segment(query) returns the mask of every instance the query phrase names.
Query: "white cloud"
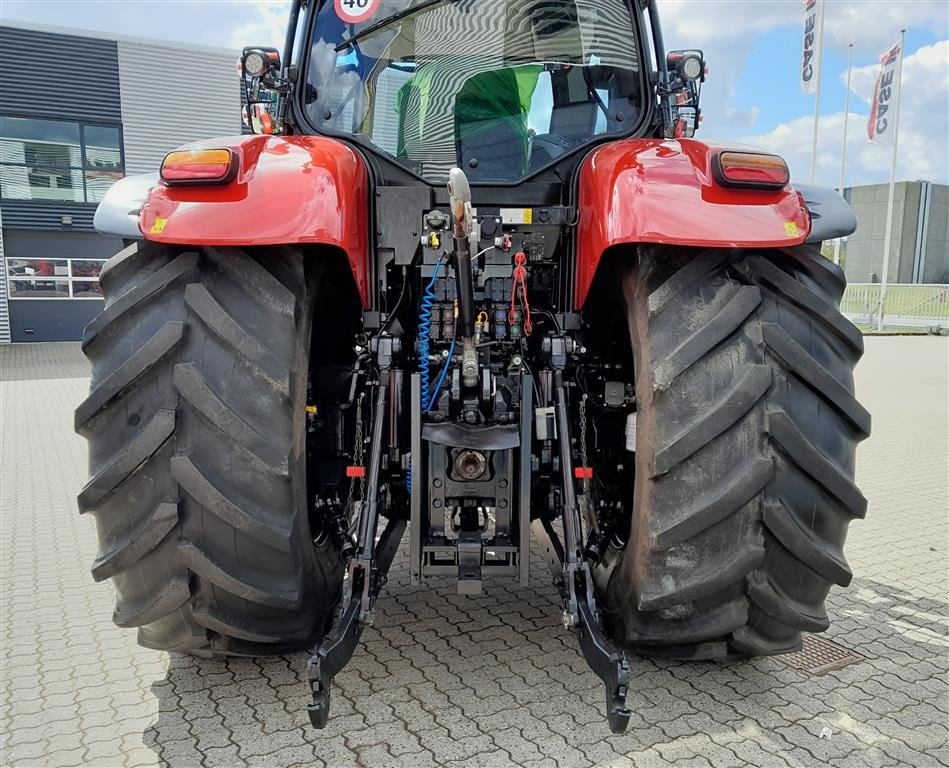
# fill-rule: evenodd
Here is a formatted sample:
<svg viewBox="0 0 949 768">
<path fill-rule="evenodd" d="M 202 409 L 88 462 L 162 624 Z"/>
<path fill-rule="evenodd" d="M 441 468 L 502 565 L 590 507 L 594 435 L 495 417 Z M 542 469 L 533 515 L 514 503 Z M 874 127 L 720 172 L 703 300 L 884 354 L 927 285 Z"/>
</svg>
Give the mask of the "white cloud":
<svg viewBox="0 0 949 768">
<path fill-rule="evenodd" d="M 803 18 L 803 3 L 799 0 L 665 0 L 658 5 L 665 38 L 696 46 L 724 44 L 730 48 L 751 49 L 755 35 L 786 25 L 801 25 Z M 937 34 L 944 34 L 949 25 L 949 4 L 942 0 L 891 0 L 887 2 L 868 2 L 864 0 L 825 0 L 825 38 L 827 44 L 843 50 L 851 41 L 864 47 L 881 48 L 892 41 L 893 31 L 905 27 L 925 27 Z"/>
<path fill-rule="evenodd" d="M 740 136 L 755 130 L 759 108 L 738 109 L 733 106 L 737 83 L 744 71 L 759 35 L 783 27 L 795 36 L 799 34 L 803 18 L 803 8 L 800 0 L 667 0 L 660 3 L 659 11 L 668 48 L 702 47 L 711 68 L 710 77 L 703 89 L 703 106 L 705 131 L 722 136 Z M 825 46 L 843 52 L 851 41 L 862 50 L 880 51 L 893 41 L 895 33 L 902 26 L 909 28 L 927 28 L 943 35 L 949 26 L 949 4 L 944 0 L 924 0 L 881 2 L 827 0 L 825 15 Z M 797 67 L 797 61 L 782 64 Z"/>
<path fill-rule="evenodd" d="M 803 16 L 801 2 L 796 0 L 667 0 L 659 5 L 659 13 L 666 39 L 673 39 L 698 47 L 724 43 L 750 48 L 753 44 L 755 34 L 768 31 L 784 24 L 798 23 Z"/>
<path fill-rule="evenodd" d="M 858 44 L 865 49 L 881 49 L 894 42 L 898 30 L 903 27 L 924 27 L 938 35 L 944 35 L 949 27 L 949 4 L 943 0 L 910 0 L 868 3 L 864 2 L 828 2 L 825 23 L 825 36 L 828 44 L 842 49 L 852 42 Z"/>
<path fill-rule="evenodd" d="M 938 43 L 923 47 L 905 58 L 903 69 L 897 180 L 922 179 L 949 184 L 949 45 L 949 39 Z M 892 152 L 891 148 L 869 143 L 866 131 L 869 107 L 862 112 L 851 111 L 848 125 L 846 185 L 884 182 L 889 179 Z M 741 141 L 781 154 L 788 160 L 794 178 L 801 180 L 809 178 L 813 124 L 813 116 L 806 116 L 780 125 L 766 134 L 745 136 Z M 841 156 L 844 112 L 821 116 L 818 158 L 818 182 L 837 187 Z M 868 106 L 872 98 L 878 66 L 856 68 L 853 73 L 852 89 Z"/>
<path fill-rule="evenodd" d="M 288 0 L 255 0 L 240 4 L 253 13 L 251 20 L 236 26 L 231 33 L 230 45 L 236 48 L 242 48 L 248 45 L 261 45 L 275 47 L 282 52 L 284 47 L 286 33 L 289 20 L 289 11 L 291 4 Z"/>
</svg>

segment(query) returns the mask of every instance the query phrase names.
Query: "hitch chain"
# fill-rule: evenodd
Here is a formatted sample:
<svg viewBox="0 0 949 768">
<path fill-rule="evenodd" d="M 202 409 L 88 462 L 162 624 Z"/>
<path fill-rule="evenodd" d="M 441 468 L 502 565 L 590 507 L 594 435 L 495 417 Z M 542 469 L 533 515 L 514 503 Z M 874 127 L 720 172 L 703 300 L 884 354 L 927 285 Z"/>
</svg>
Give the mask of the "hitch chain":
<svg viewBox="0 0 949 768">
<path fill-rule="evenodd" d="M 580 441 L 581 465 L 585 470 L 590 467 L 588 459 L 587 444 L 587 404 L 588 396 L 585 392 L 581 397 L 579 408 L 580 428 Z M 589 497 L 591 481 L 589 472 L 583 472 L 583 492 Z"/>
<path fill-rule="evenodd" d="M 596 562 L 601 557 L 600 536 L 599 522 L 594 499 L 591 492 L 593 470 L 589 463 L 587 440 L 587 403 L 589 398 L 588 394 L 582 393 L 579 406 L 580 434 L 579 440 L 582 472 L 582 483 L 583 493 L 578 496 L 578 503 L 580 507 L 581 517 L 587 524 L 588 533 L 584 553 L 585 557 L 592 562 Z"/>
<path fill-rule="evenodd" d="M 363 402 L 365 398 L 365 392 L 361 392 L 357 400 L 354 432 L 353 465 L 359 467 L 364 467 L 365 445 L 363 431 Z M 354 476 L 351 480 L 345 509 L 350 523 L 350 533 L 354 530 L 358 510 L 353 509 L 353 504 L 357 483 L 359 487 L 358 499 L 365 501 L 365 473 L 360 473 L 358 478 Z"/>
</svg>

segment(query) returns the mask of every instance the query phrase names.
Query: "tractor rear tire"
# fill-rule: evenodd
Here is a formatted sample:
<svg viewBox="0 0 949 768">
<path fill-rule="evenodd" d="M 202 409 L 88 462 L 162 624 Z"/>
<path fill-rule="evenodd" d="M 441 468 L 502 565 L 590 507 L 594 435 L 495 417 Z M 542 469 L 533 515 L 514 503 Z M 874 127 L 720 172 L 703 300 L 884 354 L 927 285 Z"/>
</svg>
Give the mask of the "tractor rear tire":
<svg viewBox="0 0 949 768">
<path fill-rule="evenodd" d="M 99 278 L 105 294 L 105 310 L 86 327 L 82 346 L 92 365 L 91 393 L 75 413 L 76 430 L 88 439 L 91 478 L 78 496 L 79 510 L 96 518 L 100 551 L 91 570 L 96 581 L 111 578 L 117 595 L 114 623 L 137 628 L 141 646 L 201 655 L 270 655 L 303 648 L 321 636 L 340 589 L 343 568 L 331 544 L 315 543 L 308 519 L 306 491 L 305 414 L 311 327 L 319 275 L 293 248 L 222 249 L 163 246 L 138 242 L 108 261 Z"/>
<path fill-rule="evenodd" d="M 801 631 L 824 632 L 830 624 L 824 603 L 831 584 L 847 586 L 853 577 L 842 550 L 850 520 L 865 516 L 867 502 L 853 482 L 856 444 L 870 433 L 870 416 L 854 397 L 853 370 L 863 351 L 862 334 L 837 311 L 846 282 L 841 271 L 813 246 L 755 251 L 645 246 L 623 279 L 636 372 L 637 419 L 635 496 L 630 536 L 601 597 L 614 640 L 635 651 L 689 659 L 724 659 L 791 652 L 801 647 Z"/>
</svg>

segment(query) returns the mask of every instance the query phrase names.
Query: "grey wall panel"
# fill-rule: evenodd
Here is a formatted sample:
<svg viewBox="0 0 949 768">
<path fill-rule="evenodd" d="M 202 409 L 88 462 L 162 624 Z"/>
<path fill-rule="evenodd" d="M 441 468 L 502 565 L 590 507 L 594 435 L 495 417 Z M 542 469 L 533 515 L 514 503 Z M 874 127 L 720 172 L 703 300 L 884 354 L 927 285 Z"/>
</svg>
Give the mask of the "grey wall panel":
<svg viewBox="0 0 949 768">
<path fill-rule="evenodd" d="M 18 300 L 10 302 L 11 326 L 12 342 L 69 341 L 81 341 L 83 329 L 104 308 L 101 300 L 82 299 L 64 300 Z"/>
<path fill-rule="evenodd" d="M 74 203 L 55 201 L 45 201 L 4 199 L 0 204 L 7 227 L 22 229 L 49 229 L 60 230 L 66 227 L 73 230 L 89 232 L 93 231 L 93 218 L 96 204 Z M 63 216 L 71 217 L 72 225 L 64 225 Z"/>
<path fill-rule="evenodd" d="M 112 41 L 0 26 L 0 110 L 6 113 L 72 120 L 85 119 L 118 122 L 121 117 L 117 44 Z"/>
<path fill-rule="evenodd" d="M 241 106 L 236 68 L 239 52 L 211 52 L 135 42 L 118 41 L 118 56 L 126 166 L 127 174 L 157 171 L 164 155 L 182 144 L 204 138 L 239 135 L 241 131 Z"/>
<path fill-rule="evenodd" d="M 915 263 L 915 256 L 920 214 L 920 208 L 922 193 L 922 184 L 918 182 L 907 182 L 899 218 L 901 229 L 901 234 L 894 244 L 891 253 L 891 261 L 898 253 L 899 258 L 895 273 L 891 269 L 891 279 L 900 283 L 912 283 Z M 897 217 L 895 212 L 894 217 L 894 226 Z"/>
<path fill-rule="evenodd" d="M 889 190 L 888 183 L 855 187 L 850 190 L 851 203 L 858 222 L 857 231 L 847 239 L 845 271 L 848 281 L 861 283 L 880 280 L 884 253 L 887 205 Z M 915 238 L 919 201 L 919 182 L 898 182 L 895 187 L 889 275 L 889 282 L 907 282 L 911 281 L 915 247 Z"/>
<path fill-rule="evenodd" d="M 7 293 L 6 269 L 4 253 L 3 233 L 2 224 L 2 213 L 0 213 L 0 343 L 9 343 L 11 339 L 10 332 Z"/>
<path fill-rule="evenodd" d="M 4 232 L 5 250 L 8 258 L 56 258 L 109 259 L 124 247 L 121 239 L 93 233 L 76 233 L 61 231 L 30 231 L 7 228 Z"/>
<path fill-rule="evenodd" d="M 926 240 L 923 246 L 925 250 L 925 260 L 922 281 L 926 283 L 949 283 L 949 186 L 933 184 L 931 190 L 931 198 L 928 225 L 926 232 Z"/>
</svg>

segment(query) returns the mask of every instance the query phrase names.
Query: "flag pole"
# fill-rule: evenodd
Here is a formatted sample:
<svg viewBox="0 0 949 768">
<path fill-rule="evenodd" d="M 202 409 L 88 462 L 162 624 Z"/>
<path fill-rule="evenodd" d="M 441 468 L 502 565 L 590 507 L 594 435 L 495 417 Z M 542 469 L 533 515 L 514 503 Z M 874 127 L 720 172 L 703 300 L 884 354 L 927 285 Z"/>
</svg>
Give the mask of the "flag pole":
<svg viewBox="0 0 949 768">
<path fill-rule="evenodd" d="M 817 42 L 816 87 L 815 108 L 810 176 L 812 182 L 816 180 L 820 103 L 821 74 L 822 66 L 824 24 L 825 2 L 820 2 Z"/>
<path fill-rule="evenodd" d="M 902 63 L 905 52 L 905 29 L 901 29 L 900 52 L 896 102 L 894 106 L 894 135 L 890 183 L 889 188 L 885 234 L 883 262 L 881 280 L 880 300 L 877 326 L 877 330 L 882 332 L 884 327 L 884 310 L 888 281 L 888 274 L 891 246 L 895 185 L 896 176 L 899 132 L 899 121 L 902 85 Z"/>
<path fill-rule="evenodd" d="M 848 68 L 845 103 L 843 135 L 843 141 L 839 179 L 838 192 L 842 197 L 844 194 L 845 172 L 846 165 L 849 111 L 851 86 L 853 51 L 853 43 L 849 43 Z M 834 258 L 834 263 L 839 265 L 842 245 L 842 238 L 838 237 L 835 243 Z"/>
</svg>

